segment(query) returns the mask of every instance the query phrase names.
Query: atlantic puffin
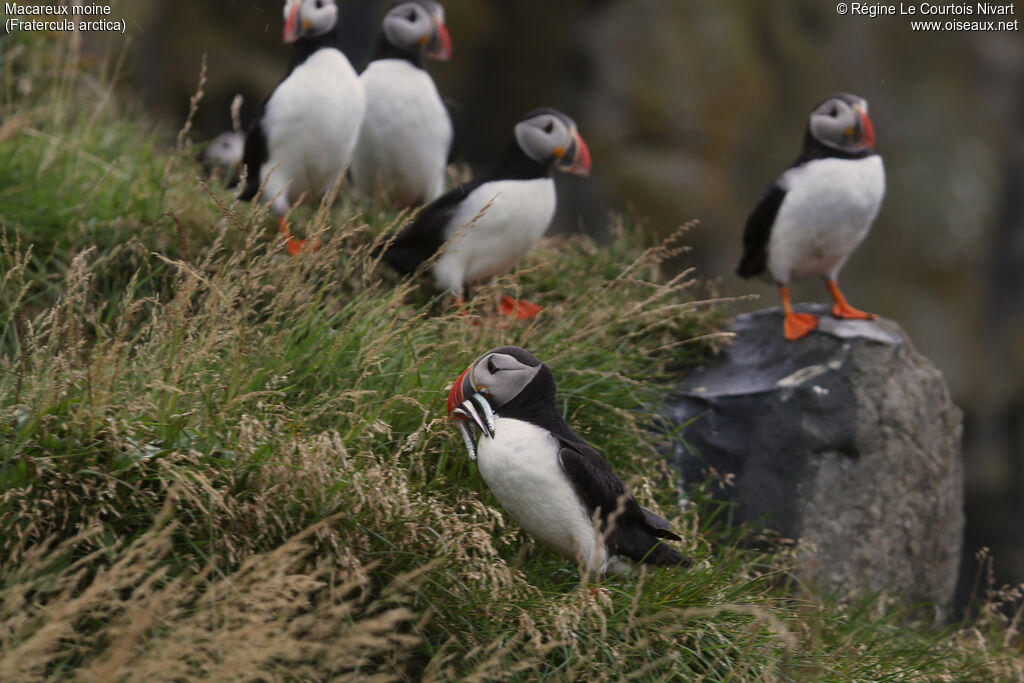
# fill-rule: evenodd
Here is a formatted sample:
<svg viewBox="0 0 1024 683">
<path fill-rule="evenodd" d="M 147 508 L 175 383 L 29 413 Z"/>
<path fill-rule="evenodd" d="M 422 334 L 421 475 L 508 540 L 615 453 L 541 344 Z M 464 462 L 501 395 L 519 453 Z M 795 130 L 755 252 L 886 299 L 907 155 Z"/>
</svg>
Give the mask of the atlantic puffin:
<svg viewBox="0 0 1024 683">
<path fill-rule="evenodd" d="M 432 0 L 411 0 L 394 5 L 385 15 L 373 59 L 359 77 L 366 93 L 366 111 L 350 169 L 354 186 L 367 196 L 384 196 L 397 206 L 410 206 L 432 201 L 442 194 L 453 134 L 452 121 L 431 76 L 424 68 L 424 57 L 446 61 L 452 54 L 452 43 L 444 21 L 444 7 Z"/>
<path fill-rule="evenodd" d="M 340 48 L 339 10 L 335 0 L 286 0 L 283 42 L 293 44 L 289 72 L 263 103 L 261 113 L 247 132 L 242 162 L 247 174 L 246 184 L 239 196 L 245 200 L 252 200 L 264 183 L 262 197 L 271 202 L 285 236 L 289 253 L 297 253 L 302 242 L 291 237 L 283 217 L 304 192 L 319 197 L 333 188 L 347 167 L 356 143 L 365 108 L 365 95 L 357 74 Z"/>
<path fill-rule="evenodd" d="M 855 95 L 840 92 L 827 98 L 811 111 L 801 154 L 767 189 L 748 218 L 744 234 L 744 252 L 736 273 L 746 279 L 766 272 L 779 286 L 785 313 L 784 332 L 787 339 L 796 341 L 817 328 L 818 320 L 815 315 L 793 312 L 790 302 L 788 284 L 795 279 L 818 276 L 824 278 L 834 302 L 833 315 L 839 318 L 873 319 L 878 317 L 854 308 L 847 303 L 836 282 L 839 272 L 850 255 L 866 236 L 877 215 L 885 193 L 885 174 L 882 159 L 875 151 L 875 135 L 865 99 Z"/>
<path fill-rule="evenodd" d="M 664 518 L 640 506 L 610 466 L 597 451 L 572 431 L 557 409 L 556 387 L 552 371 L 534 355 L 517 346 L 496 347 L 475 360 L 456 380 L 447 397 L 447 411 L 461 431 L 471 459 L 503 508 L 538 542 L 565 558 L 576 561 L 589 574 L 603 575 L 628 570 L 631 561 L 656 565 L 692 566 L 692 560 L 664 544 L 663 540 L 681 540 Z M 474 442 L 474 425 L 481 433 L 478 444 Z"/>
<path fill-rule="evenodd" d="M 527 113 L 517 124 L 503 159 L 492 171 L 446 193 L 424 208 L 414 220 L 390 239 L 381 258 L 401 274 L 413 273 L 459 231 L 430 269 L 437 287 L 454 293 L 459 300 L 463 300 L 467 285 L 488 279 L 510 270 L 544 234 L 556 211 L 556 196 L 552 169 L 587 177 L 591 167 L 590 153 L 573 120 L 556 109 L 542 108 Z"/>
</svg>

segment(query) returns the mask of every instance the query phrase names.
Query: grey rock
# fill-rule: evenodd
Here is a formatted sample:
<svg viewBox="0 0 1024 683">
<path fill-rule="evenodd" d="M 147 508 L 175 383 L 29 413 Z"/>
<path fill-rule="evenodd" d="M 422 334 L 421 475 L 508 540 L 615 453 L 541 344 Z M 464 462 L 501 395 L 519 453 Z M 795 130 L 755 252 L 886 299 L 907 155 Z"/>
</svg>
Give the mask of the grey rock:
<svg viewBox="0 0 1024 683">
<path fill-rule="evenodd" d="M 686 488 L 708 481 L 714 497 L 734 502 L 733 522 L 760 524 L 800 543 L 798 572 L 803 579 L 827 590 L 836 588 L 853 595 L 879 591 L 910 604 L 928 600 L 941 618 L 949 612 L 956 580 L 963 529 L 963 478 L 960 446 L 962 413 L 952 402 L 940 372 L 913 348 L 897 324 L 890 321 L 845 321 L 832 318 L 826 305 L 799 306 L 800 310 L 822 315 L 819 330 L 794 343 L 783 338 L 781 308 L 739 316 L 730 327 L 735 342 L 704 367 L 690 373 L 664 408 L 666 418 L 682 429 L 673 454 Z"/>
</svg>

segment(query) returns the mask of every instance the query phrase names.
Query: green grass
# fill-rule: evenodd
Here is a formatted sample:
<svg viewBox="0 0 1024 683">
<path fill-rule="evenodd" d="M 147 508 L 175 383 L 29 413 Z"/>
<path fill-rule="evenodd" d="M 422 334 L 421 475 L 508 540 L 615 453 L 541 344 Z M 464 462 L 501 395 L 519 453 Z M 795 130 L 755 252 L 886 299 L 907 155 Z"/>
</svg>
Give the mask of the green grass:
<svg viewBox="0 0 1024 683">
<path fill-rule="evenodd" d="M 400 281 L 371 258 L 373 241 L 404 218 L 346 194 L 333 205 L 302 207 L 293 218 L 296 231 L 320 237 L 320 251 L 286 257 L 266 208 L 236 204 L 228 193 L 201 182 L 186 138 L 158 131 L 109 85 L 117 65 L 89 66 L 62 40 L 4 38 L 0 153 L 0 676 L 0 680 L 324 680 L 329 678 L 769 681 L 1018 680 L 1024 675 L 1018 624 L 996 608 L 998 594 L 973 622 L 939 631 L 919 615 L 876 599 L 844 604 L 796 584 L 788 551 L 766 556 L 742 548 L 693 507 L 676 504 L 672 476 L 658 454 L 665 437 L 649 430 L 642 409 L 657 397 L 658 383 L 705 354 L 719 312 L 696 299 L 692 278 L 665 279 L 660 264 L 677 254 L 679 240 L 639 251 L 633 221 L 621 221 L 609 244 L 554 240 L 537 249 L 517 271 L 476 294 L 466 315 L 419 283 Z M 505 517 L 468 460 L 443 408 L 448 385 L 476 355 L 502 343 L 526 346 L 553 367 L 561 408 L 572 426 L 607 455 L 643 504 L 662 510 L 699 564 L 691 571 L 654 570 L 607 580 L 597 590 L 570 565 L 540 548 Z M 546 307 L 535 322 L 507 324 L 486 315 L 500 291 L 523 293 Z"/>
</svg>

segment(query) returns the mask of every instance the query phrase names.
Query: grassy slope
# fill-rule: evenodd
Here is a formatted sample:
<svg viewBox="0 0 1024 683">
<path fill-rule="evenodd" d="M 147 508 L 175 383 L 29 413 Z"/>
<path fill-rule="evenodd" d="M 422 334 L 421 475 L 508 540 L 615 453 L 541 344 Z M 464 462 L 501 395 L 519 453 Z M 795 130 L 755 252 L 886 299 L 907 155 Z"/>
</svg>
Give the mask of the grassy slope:
<svg viewBox="0 0 1024 683">
<path fill-rule="evenodd" d="M 403 218 L 344 197 L 332 208 L 300 209 L 294 224 L 322 237 L 324 249 L 295 259 L 284 256 L 265 209 L 234 204 L 227 192 L 203 187 L 188 151 L 165 152 L 158 135 L 63 43 L 46 36 L 33 42 L 4 39 L 0 155 L 0 560 L 0 680 L 299 679 L 377 675 L 396 678 L 493 678 L 741 680 L 1015 680 L 1023 675 L 1018 632 L 991 612 L 955 631 L 940 632 L 878 602 L 838 606 L 792 585 L 785 554 L 762 558 L 711 535 L 695 510 L 675 506 L 670 476 L 655 456 L 660 438 L 646 429 L 636 410 L 653 397 L 651 379 L 691 362 L 700 345 L 679 343 L 712 330 L 708 308 L 691 301 L 689 280 L 662 281 L 657 265 L 676 250 L 669 244 L 638 252 L 623 227 L 606 247 L 577 242 L 540 248 L 519 271 L 473 301 L 484 310 L 496 291 L 521 288 L 548 309 L 536 322 L 503 327 L 473 311 L 462 317 L 439 299 L 382 271 L 367 254 L 374 238 Z M 701 563 L 692 572 L 656 571 L 606 582 L 604 591 L 581 590 L 576 569 L 535 546 L 502 514 L 470 464 L 442 409 L 446 386 L 479 352 L 504 343 L 524 344 L 552 365 L 569 422 L 611 458 L 643 503 L 663 510 Z"/>
</svg>

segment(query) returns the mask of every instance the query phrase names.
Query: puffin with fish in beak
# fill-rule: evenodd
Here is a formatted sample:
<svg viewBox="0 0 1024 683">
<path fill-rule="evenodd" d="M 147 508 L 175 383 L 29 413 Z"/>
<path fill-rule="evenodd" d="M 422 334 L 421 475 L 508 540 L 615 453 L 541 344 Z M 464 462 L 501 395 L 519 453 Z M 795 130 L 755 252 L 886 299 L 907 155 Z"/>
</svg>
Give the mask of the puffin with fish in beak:
<svg viewBox="0 0 1024 683">
<path fill-rule="evenodd" d="M 505 510 L 536 540 L 564 558 L 576 561 L 587 573 L 602 575 L 627 571 L 633 562 L 656 565 L 690 567 L 693 561 L 665 544 L 665 540 L 681 540 L 664 518 L 639 505 L 605 459 L 570 428 L 557 409 L 555 380 L 550 369 L 531 353 L 517 346 L 502 346 L 480 356 L 457 378 L 448 395 L 447 410 L 462 434 L 471 459 L 475 461 L 484 480 Z M 472 431 L 480 431 L 478 443 Z"/>
</svg>

